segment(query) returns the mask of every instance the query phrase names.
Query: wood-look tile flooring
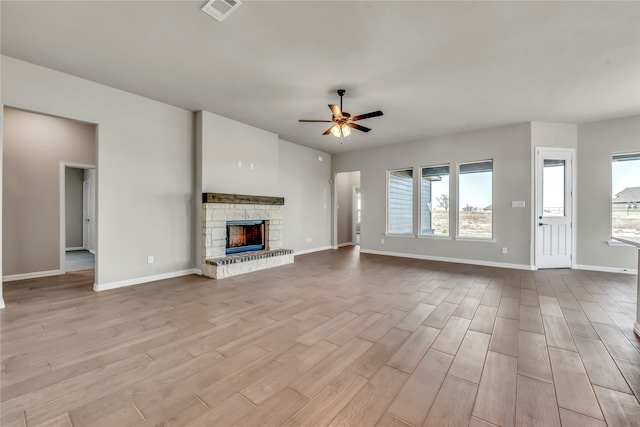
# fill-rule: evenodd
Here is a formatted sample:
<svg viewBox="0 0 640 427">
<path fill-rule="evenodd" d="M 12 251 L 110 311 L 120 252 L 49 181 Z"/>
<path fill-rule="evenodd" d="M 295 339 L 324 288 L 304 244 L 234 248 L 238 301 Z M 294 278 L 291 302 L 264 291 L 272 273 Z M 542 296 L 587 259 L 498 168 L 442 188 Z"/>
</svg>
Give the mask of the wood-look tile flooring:
<svg viewBox="0 0 640 427">
<path fill-rule="evenodd" d="M 640 426 L 640 342 L 632 332 L 637 276 L 569 270 L 521 271 L 359 254 L 353 247 L 296 257 L 295 264 L 219 281 L 190 276 L 98 293 L 92 291 L 92 272 L 4 284 L 6 307 L 1 313 L 1 394 L 2 426 L 111 426 L 388 426 Z"/>
</svg>

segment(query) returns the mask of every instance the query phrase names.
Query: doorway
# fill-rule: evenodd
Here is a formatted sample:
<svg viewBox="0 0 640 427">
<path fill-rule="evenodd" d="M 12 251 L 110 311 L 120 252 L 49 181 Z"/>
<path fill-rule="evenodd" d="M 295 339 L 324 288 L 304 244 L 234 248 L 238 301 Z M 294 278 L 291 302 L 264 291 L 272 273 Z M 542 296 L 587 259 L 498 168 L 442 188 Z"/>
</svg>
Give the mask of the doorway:
<svg viewBox="0 0 640 427">
<path fill-rule="evenodd" d="M 352 240 L 356 246 L 360 246 L 360 236 L 361 214 L 361 194 L 360 187 L 353 186 L 353 202 L 352 215 L 353 219 L 352 232 L 353 233 Z"/>
<path fill-rule="evenodd" d="M 93 270 L 95 266 L 95 246 L 92 227 L 95 214 L 95 201 L 93 197 L 95 185 L 95 166 L 89 165 L 73 164 L 60 162 L 60 173 L 60 264 L 65 273 L 84 270 Z"/>
<path fill-rule="evenodd" d="M 360 244 L 360 218 L 362 214 L 358 202 L 360 198 L 360 171 L 337 173 L 335 177 L 335 208 L 334 213 L 336 219 L 334 233 L 336 243 L 334 247 L 351 246 Z"/>
<path fill-rule="evenodd" d="M 562 268 L 572 268 L 574 264 L 573 258 L 575 237 L 573 224 L 574 220 L 573 193 L 573 166 L 574 150 L 568 149 L 536 148 L 535 172 L 536 176 L 535 185 L 535 252 L 536 256 L 535 260 L 537 269 Z"/>
</svg>

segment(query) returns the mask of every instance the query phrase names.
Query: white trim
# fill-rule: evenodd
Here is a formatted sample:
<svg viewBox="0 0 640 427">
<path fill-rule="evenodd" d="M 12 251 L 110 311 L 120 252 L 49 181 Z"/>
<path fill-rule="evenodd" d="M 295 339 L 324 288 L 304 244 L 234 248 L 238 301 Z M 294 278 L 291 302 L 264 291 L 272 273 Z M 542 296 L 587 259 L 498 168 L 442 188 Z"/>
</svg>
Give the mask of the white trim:
<svg viewBox="0 0 640 427">
<path fill-rule="evenodd" d="M 585 265 L 576 265 L 576 269 L 583 270 L 588 270 L 602 272 L 618 273 L 627 274 L 638 274 L 638 270 L 630 268 L 620 268 L 603 266 Z"/>
<path fill-rule="evenodd" d="M 638 322 L 634 322 L 634 329 L 633 329 L 635 333 L 639 338 L 640 336 L 640 324 Z"/>
<path fill-rule="evenodd" d="M 177 271 L 155 275 L 123 280 L 109 283 L 101 284 L 94 283 L 93 291 L 103 291 L 140 284 L 183 276 L 194 274 L 199 274 L 196 268 Z"/>
<path fill-rule="evenodd" d="M 635 248 L 635 246 L 625 243 L 618 241 L 610 240 L 605 242 L 608 246 L 617 247 L 626 247 Z"/>
<path fill-rule="evenodd" d="M 88 253 L 89 251 L 90 253 L 95 255 L 96 253 L 96 251 L 92 249 L 88 249 Z"/>
<path fill-rule="evenodd" d="M 70 251 L 76 251 L 85 250 L 85 248 L 81 246 L 82 247 L 75 247 L 65 248 L 65 251 L 69 252 Z"/>
<path fill-rule="evenodd" d="M 200 275 L 201 277 L 202 273 L 202 270 L 199 268 L 194 268 L 193 270 L 192 268 L 193 274 Z"/>
<path fill-rule="evenodd" d="M 385 233 L 384 235 L 388 237 L 396 237 L 409 238 L 413 238 L 417 236 L 414 234 L 401 234 Z"/>
<path fill-rule="evenodd" d="M 332 245 L 331 248 L 332 249 L 336 250 L 337 248 L 338 250 L 338 246 L 336 245 Z"/>
<path fill-rule="evenodd" d="M 353 246 L 355 245 L 354 242 L 343 242 L 345 243 L 341 243 L 337 245 L 339 247 L 337 248 L 348 246 Z"/>
<path fill-rule="evenodd" d="M 472 237 L 466 237 L 456 236 L 455 235 L 454 240 L 459 241 L 475 242 L 488 243 L 495 243 L 497 239 L 493 238 Z"/>
<path fill-rule="evenodd" d="M 433 256 L 418 254 L 391 252 L 372 250 L 361 249 L 359 252 L 378 255 L 391 256 L 424 260 L 437 261 L 456 263 L 505 268 L 524 270 L 535 270 L 534 266 L 529 265 L 505 263 L 489 261 L 475 260 L 453 258 Z"/>
<path fill-rule="evenodd" d="M 0 309 L 4 308 L 5 306 L 5 304 L 3 298 L 0 298 Z"/>
<path fill-rule="evenodd" d="M 294 252 L 294 256 L 297 255 L 301 255 L 327 250 L 333 249 L 337 249 L 339 247 L 327 246 L 324 246 L 320 247 L 302 250 L 295 250 Z"/>
<path fill-rule="evenodd" d="M 414 237 L 421 239 L 427 239 L 446 240 L 450 240 L 453 238 L 449 235 L 425 235 L 419 234 Z"/>
<path fill-rule="evenodd" d="M 1 281 L 5 282 L 30 279 L 45 277 L 60 275 L 66 274 L 64 270 L 59 269 L 57 270 L 52 270 L 27 273 L 18 274 L 3 276 Z"/>
</svg>

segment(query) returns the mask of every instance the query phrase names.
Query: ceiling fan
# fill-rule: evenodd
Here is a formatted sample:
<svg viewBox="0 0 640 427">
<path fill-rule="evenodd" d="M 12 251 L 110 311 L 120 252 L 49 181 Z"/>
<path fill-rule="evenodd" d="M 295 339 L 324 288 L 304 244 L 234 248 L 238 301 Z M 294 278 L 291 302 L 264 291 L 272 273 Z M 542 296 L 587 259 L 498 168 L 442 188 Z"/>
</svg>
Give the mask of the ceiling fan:
<svg viewBox="0 0 640 427">
<path fill-rule="evenodd" d="M 299 122 L 319 122 L 334 123 L 331 127 L 324 132 L 323 135 L 331 134 L 342 139 L 344 137 L 350 135 L 352 129 L 356 129 L 363 132 L 368 132 L 372 129 L 360 125 L 353 122 L 369 118 L 381 116 L 383 115 L 382 111 L 377 111 L 355 116 L 352 117 L 349 113 L 342 111 L 342 98 L 347 90 L 338 88 L 337 93 L 340 97 L 340 107 L 333 104 L 328 105 L 332 112 L 333 116 L 331 120 L 299 120 Z"/>
</svg>

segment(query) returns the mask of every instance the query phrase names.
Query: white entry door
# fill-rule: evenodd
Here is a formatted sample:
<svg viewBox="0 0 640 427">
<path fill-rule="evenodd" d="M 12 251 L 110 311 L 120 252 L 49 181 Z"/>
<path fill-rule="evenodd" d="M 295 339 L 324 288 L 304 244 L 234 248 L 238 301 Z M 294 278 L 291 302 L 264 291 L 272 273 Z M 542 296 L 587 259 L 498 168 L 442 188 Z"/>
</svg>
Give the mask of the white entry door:
<svg viewBox="0 0 640 427">
<path fill-rule="evenodd" d="M 573 233 L 572 226 L 572 179 L 573 151 L 536 149 L 536 265 L 537 269 L 554 268 L 570 268 L 572 264 Z"/>
</svg>

